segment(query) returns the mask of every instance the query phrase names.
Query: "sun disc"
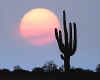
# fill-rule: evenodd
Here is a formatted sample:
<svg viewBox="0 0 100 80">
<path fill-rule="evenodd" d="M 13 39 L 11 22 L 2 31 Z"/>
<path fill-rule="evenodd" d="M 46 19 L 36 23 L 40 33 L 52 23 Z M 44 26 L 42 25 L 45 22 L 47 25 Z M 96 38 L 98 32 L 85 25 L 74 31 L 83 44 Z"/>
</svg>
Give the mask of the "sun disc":
<svg viewBox="0 0 100 80">
<path fill-rule="evenodd" d="M 34 45 L 38 46 L 47 44 L 52 43 L 55 39 L 54 30 L 55 28 L 59 29 L 60 28 L 60 24 L 58 19 L 56 15 L 51 11 L 47 9 L 41 8 L 35 8 L 37 9 L 33 9 L 26 13 L 22 19 L 20 23 L 20 28 L 19 28 L 21 36 L 28 42 L 32 44 L 33 45 Z"/>
</svg>

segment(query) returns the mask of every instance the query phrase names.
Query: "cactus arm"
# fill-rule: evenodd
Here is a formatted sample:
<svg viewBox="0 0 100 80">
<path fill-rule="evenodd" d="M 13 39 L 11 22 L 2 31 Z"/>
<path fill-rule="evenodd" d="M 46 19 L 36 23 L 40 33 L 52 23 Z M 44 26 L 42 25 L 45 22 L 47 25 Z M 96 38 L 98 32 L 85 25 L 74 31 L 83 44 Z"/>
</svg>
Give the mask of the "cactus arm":
<svg viewBox="0 0 100 80">
<path fill-rule="evenodd" d="M 59 39 L 62 44 L 63 44 L 62 37 L 62 33 L 60 29 L 59 32 Z"/>
<path fill-rule="evenodd" d="M 60 56 L 63 61 L 65 59 L 64 55 L 61 54 Z"/>
<path fill-rule="evenodd" d="M 64 45 L 62 39 L 62 33 L 63 32 L 59 31 L 59 35 L 58 36 L 58 31 L 55 27 L 55 34 L 58 45 L 61 52 L 64 53 Z"/>
<path fill-rule="evenodd" d="M 66 47 L 68 46 L 68 34 L 66 24 L 66 13 L 67 12 L 63 11 L 63 24 L 64 32 L 64 36 Z"/>
<path fill-rule="evenodd" d="M 59 31 L 59 44 L 58 42 L 59 47 L 63 54 L 64 53 L 64 49 L 65 51 L 63 42 L 62 37 L 62 33 L 60 29 Z"/>
<path fill-rule="evenodd" d="M 69 23 L 69 31 L 70 35 L 69 40 L 69 47 L 71 50 L 72 52 L 72 23 Z"/>
<path fill-rule="evenodd" d="M 55 29 L 55 36 L 58 43 L 58 31 L 56 27 Z"/>
<path fill-rule="evenodd" d="M 77 34 L 76 23 L 73 23 L 74 27 L 74 36 L 73 45 L 72 56 L 74 54 L 77 48 Z"/>
</svg>

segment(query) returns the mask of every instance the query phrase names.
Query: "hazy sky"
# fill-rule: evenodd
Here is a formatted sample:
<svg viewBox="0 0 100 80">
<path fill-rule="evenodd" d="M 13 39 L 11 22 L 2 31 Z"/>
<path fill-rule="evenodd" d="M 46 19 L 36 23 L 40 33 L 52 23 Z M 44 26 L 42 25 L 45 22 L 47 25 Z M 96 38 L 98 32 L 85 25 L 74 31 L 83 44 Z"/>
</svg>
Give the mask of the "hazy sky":
<svg viewBox="0 0 100 80">
<path fill-rule="evenodd" d="M 75 67 L 80 67 L 84 68 L 95 69 L 96 65 L 100 63 L 100 30 L 99 32 L 100 28 L 100 0 L 0 0 L 0 68 L 6 68 L 13 69 L 13 66 L 19 65 L 23 68 L 27 69 L 31 69 L 34 67 L 43 65 L 46 62 L 51 60 L 55 61 L 58 65 L 62 65 L 63 63 L 59 56 L 60 54 L 56 41 L 54 43 L 40 47 L 36 47 L 28 44 L 19 36 L 18 29 L 19 28 L 18 24 L 19 24 L 21 19 L 25 13 L 34 8 L 47 8 L 51 10 L 55 13 L 56 13 L 60 20 L 61 22 L 62 18 L 62 10 L 65 9 L 66 9 L 67 13 L 67 21 L 70 22 L 70 21 L 75 22 L 77 23 L 78 33 L 78 48 L 75 56 L 71 57 L 71 65 Z"/>
</svg>

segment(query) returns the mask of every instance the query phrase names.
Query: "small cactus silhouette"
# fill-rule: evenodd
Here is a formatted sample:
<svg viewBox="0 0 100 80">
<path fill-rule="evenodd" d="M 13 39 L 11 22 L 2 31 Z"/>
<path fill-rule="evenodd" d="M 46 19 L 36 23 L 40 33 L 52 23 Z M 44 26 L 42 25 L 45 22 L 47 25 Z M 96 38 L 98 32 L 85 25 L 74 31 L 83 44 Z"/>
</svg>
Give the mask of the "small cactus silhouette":
<svg viewBox="0 0 100 80">
<path fill-rule="evenodd" d="M 64 60 L 64 64 L 65 72 L 70 72 L 70 57 L 74 55 L 77 48 L 77 34 L 76 23 L 69 23 L 69 34 L 66 26 L 66 13 L 64 9 L 63 14 L 63 19 L 64 33 L 64 39 L 65 39 L 63 44 L 62 36 L 62 32 L 63 31 L 59 30 L 59 33 L 56 27 L 55 30 L 55 34 L 56 38 L 59 48 L 62 53 L 61 56 L 61 60 L 62 58 Z M 72 32 L 72 28 L 73 26 L 73 30 Z"/>
</svg>

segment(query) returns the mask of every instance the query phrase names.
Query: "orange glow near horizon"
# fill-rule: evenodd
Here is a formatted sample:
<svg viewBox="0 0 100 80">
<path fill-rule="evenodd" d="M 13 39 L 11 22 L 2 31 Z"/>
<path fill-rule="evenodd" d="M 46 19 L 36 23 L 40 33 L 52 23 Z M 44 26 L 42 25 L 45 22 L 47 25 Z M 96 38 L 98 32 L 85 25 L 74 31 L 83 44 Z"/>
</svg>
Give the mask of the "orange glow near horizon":
<svg viewBox="0 0 100 80">
<path fill-rule="evenodd" d="M 53 42 L 55 40 L 54 29 L 57 28 L 59 29 L 60 28 L 60 24 L 57 17 L 54 13 L 47 9 L 41 8 L 36 8 L 38 9 L 33 9 L 26 13 L 22 19 L 20 25 L 20 30 L 19 28 L 21 36 L 26 40 L 33 45 L 34 45 L 38 46 L 47 44 Z"/>
</svg>

